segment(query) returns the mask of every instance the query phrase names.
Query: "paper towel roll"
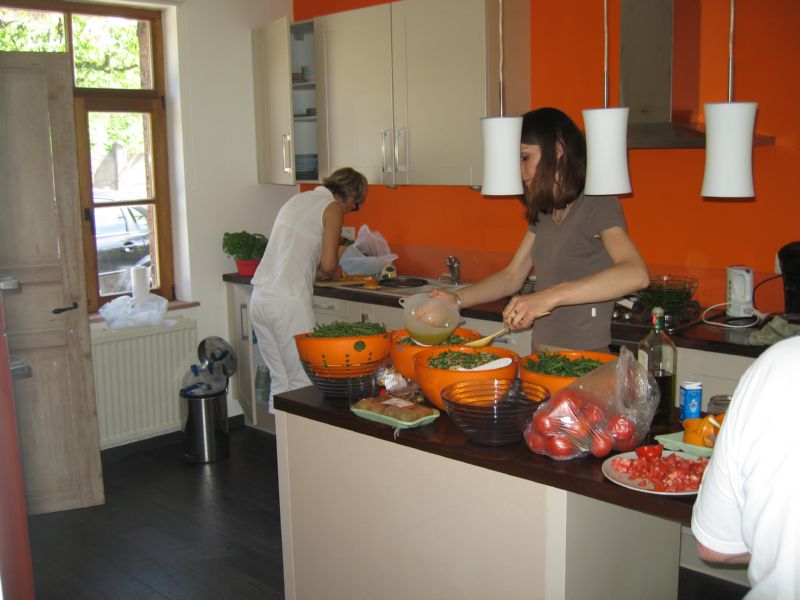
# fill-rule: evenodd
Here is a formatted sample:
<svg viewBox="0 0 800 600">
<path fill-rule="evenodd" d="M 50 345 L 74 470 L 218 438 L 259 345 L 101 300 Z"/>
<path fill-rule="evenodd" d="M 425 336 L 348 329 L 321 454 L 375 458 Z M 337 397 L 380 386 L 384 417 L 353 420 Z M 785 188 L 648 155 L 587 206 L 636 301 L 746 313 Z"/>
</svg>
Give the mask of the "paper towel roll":
<svg viewBox="0 0 800 600">
<path fill-rule="evenodd" d="M 132 294 L 134 301 L 146 298 L 150 292 L 150 267 L 131 267 L 131 274 Z"/>
</svg>

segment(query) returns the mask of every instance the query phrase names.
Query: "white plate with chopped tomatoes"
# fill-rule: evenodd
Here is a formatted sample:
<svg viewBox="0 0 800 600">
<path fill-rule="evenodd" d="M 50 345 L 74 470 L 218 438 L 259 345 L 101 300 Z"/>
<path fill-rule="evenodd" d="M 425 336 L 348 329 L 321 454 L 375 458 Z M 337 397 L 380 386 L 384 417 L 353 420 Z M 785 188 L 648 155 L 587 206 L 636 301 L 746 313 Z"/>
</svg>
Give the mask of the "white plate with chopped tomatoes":
<svg viewBox="0 0 800 600">
<path fill-rule="evenodd" d="M 646 493 L 675 496 L 697 494 L 705 469 L 708 463 L 708 458 L 695 456 L 684 452 L 663 451 L 660 457 L 640 457 L 634 452 L 627 452 L 610 457 L 602 463 L 602 473 L 611 481 L 621 486 Z"/>
</svg>

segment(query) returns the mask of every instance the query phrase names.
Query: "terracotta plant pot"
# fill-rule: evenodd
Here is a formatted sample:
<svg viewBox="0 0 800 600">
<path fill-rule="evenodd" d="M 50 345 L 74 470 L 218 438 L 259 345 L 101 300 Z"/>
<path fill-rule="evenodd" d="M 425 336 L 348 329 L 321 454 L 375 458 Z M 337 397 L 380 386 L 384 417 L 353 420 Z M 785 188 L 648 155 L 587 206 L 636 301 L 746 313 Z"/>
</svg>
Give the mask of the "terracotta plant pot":
<svg viewBox="0 0 800 600">
<path fill-rule="evenodd" d="M 237 267 L 237 271 L 240 276 L 244 276 L 251 277 L 254 275 L 257 268 L 261 260 L 242 260 L 236 259 L 235 262 Z"/>
<path fill-rule="evenodd" d="M 539 359 L 540 353 L 534 353 L 522 358 L 520 362 L 520 366 L 519 371 L 521 380 L 538 384 L 543 386 L 549 390 L 551 397 L 559 390 L 568 385 L 577 379 L 576 377 L 564 377 L 539 373 L 526 368 L 529 359 L 536 361 Z M 555 354 L 563 355 L 572 361 L 581 358 L 597 360 L 604 364 L 619 357 L 615 354 L 586 351 L 560 351 Z"/>
<path fill-rule="evenodd" d="M 427 348 L 415 354 L 413 359 L 415 367 L 415 380 L 422 390 L 427 400 L 442 410 L 447 410 L 440 393 L 447 385 L 461 381 L 469 381 L 487 379 L 514 379 L 517 375 L 519 357 L 514 351 L 497 347 L 489 347 L 478 349 L 474 349 L 461 346 L 435 347 Z M 501 368 L 479 371 L 459 371 L 433 368 L 428 365 L 428 360 L 439 355 L 446 350 L 450 350 L 473 354 L 481 352 L 490 352 L 498 358 L 508 357 L 512 359 L 511 364 Z"/>
<path fill-rule="evenodd" d="M 406 379 L 415 380 L 415 374 L 413 358 L 417 353 L 429 347 L 424 346 L 400 344 L 399 341 L 409 336 L 408 329 L 400 329 L 392 332 L 391 358 L 393 367 Z M 475 330 L 466 328 L 456 328 L 452 335 L 457 335 L 468 341 L 480 339 L 483 336 Z"/>
</svg>

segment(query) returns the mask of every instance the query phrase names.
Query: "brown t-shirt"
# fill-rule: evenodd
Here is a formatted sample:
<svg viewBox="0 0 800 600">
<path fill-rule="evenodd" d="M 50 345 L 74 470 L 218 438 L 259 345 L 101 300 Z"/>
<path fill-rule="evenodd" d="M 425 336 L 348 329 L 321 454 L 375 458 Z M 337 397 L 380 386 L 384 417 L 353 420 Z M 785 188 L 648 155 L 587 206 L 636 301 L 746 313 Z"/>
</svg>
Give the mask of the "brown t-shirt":
<svg viewBox="0 0 800 600">
<path fill-rule="evenodd" d="M 535 235 L 532 256 L 536 277 L 536 289 L 540 291 L 558 283 L 585 277 L 611 267 L 613 263 L 600 238 L 599 233 L 614 226 L 627 228 L 619 199 L 614 196 L 581 196 L 572 203 L 567 215 L 561 223 L 556 225 L 551 214 L 540 213 L 538 222 L 529 228 Z M 614 300 L 558 307 L 548 316 L 535 321 L 532 331 L 534 347 L 544 345 L 583 350 L 596 349 L 608 346 L 611 340 L 610 323 Z"/>
</svg>

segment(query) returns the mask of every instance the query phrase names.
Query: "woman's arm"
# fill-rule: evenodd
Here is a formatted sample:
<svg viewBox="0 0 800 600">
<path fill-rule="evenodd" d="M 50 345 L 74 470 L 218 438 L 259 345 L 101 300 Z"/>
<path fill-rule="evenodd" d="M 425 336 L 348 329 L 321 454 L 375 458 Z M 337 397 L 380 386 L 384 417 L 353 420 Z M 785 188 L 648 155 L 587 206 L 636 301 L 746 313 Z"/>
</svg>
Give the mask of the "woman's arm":
<svg viewBox="0 0 800 600">
<path fill-rule="evenodd" d="M 461 300 L 461 306 L 465 307 L 493 301 L 510 295 L 516 292 L 521 288 L 533 265 L 532 260 L 532 250 L 535 234 L 528 231 L 522 239 L 511 261 L 501 270 L 474 284 L 458 289 L 458 296 Z M 455 295 L 442 291 L 436 290 L 431 292 L 430 296 L 438 296 L 456 304 Z"/>
<path fill-rule="evenodd" d="M 514 323 L 513 329 L 521 329 L 531 326 L 535 316 L 561 306 L 613 300 L 645 287 L 649 284 L 649 275 L 645 264 L 629 236 L 622 227 L 614 226 L 601 232 L 600 237 L 614 264 L 608 268 L 584 278 L 560 283 L 539 292 L 512 298 L 504 311 L 504 321 L 508 326 L 511 319 Z"/>
<path fill-rule="evenodd" d="M 336 278 L 341 272 L 338 261 L 339 261 L 338 252 L 344 213 L 344 209 L 342 205 L 339 201 L 332 201 L 325 209 L 323 213 L 323 231 L 322 250 L 320 262 L 317 268 L 316 279 Z"/>
</svg>

